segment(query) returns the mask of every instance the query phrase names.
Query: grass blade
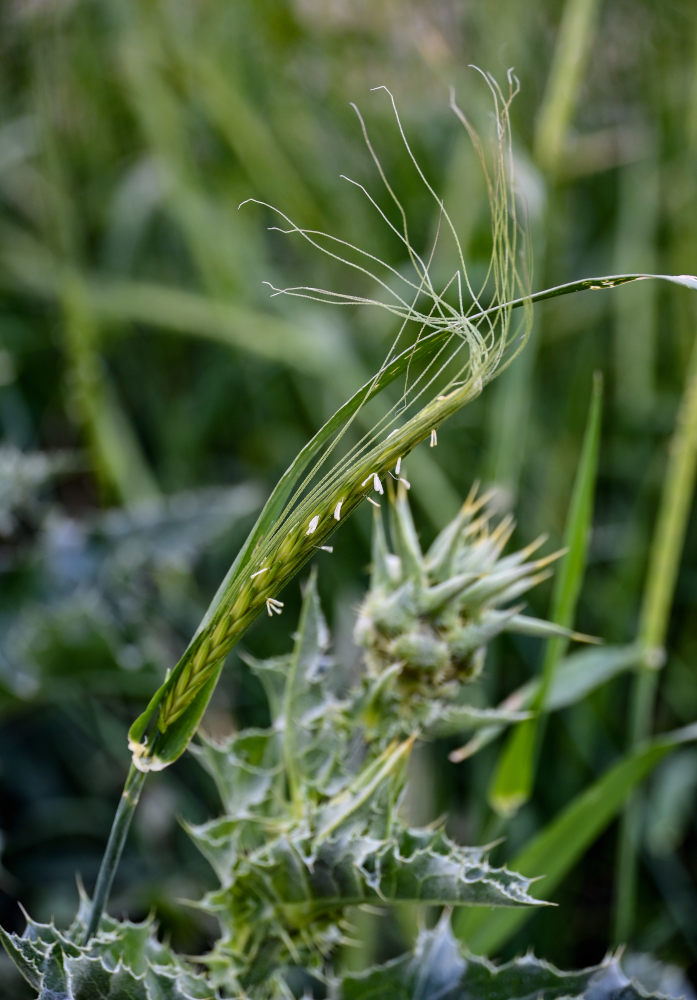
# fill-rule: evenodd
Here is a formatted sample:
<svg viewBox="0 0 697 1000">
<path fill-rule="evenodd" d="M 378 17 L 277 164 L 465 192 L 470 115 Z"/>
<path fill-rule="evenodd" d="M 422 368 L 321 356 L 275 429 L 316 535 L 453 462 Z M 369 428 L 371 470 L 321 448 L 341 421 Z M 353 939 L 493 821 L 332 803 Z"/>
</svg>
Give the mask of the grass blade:
<svg viewBox="0 0 697 1000">
<path fill-rule="evenodd" d="M 601 425 L 602 379 L 597 373 L 594 379 L 588 419 L 566 525 L 564 543 L 567 553 L 556 576 L 549 621 L 568 629 L 572 626 L 584 571 L 591 523 Z M 542 679 L 531 707 L 536 716 L 515 727 L 509 737 L 501 755 L 489 789 L 489 802 L 496 812 L 502 815 L 511 815 L 528 800 L 532 791 L 537 754 L 543 737 L 544 723 L 541 716 L 560 661 L 568 645 L 568 638 L 557 636 L 548 640 L 542 671 Z"/>
<path fill-rule="evenodd" d="M 644 653 L 638 644 L 623 646 L 608 646 L 576 652 L 562 660 L 555 673 L 545 701 L 547 711 L 555 711 L 580 701 L 607 681 L 640 664 Z M 478 730 L 466 744 L 450 753 L 450 760 L 454 763 L 459 763 L 469 758 L 497 738 L 504 730 L 503 726 L 496 724 Z M 499 708 L 504 711 L 527 711 L 536 703 L 542 678 L 535 678 L 529 683 L 515 691 L 500 704 Z"/>
<path fill-rule="evenodd" d="M 664 661 L 664 645 L 697 472 L 697 340 L 692 351 L 685 387 L 669 452 L 669 458 L 657 522 L 651 545 L 644 596 L 639 625 L 639 640 L 647 652 L 642 668 L 636 677 L 630 708 L 630 740 L 633 747 L 650 733 L 657 682 L 657 669 Z M 636 798 L 627 809 L 620 832 L 615 939 L 625 942 L 630 936 L 635 910 L 638 835 L 641 821 L 641 803 Z"/>
<path fill-rule="evenodd" d="M 662 735 L 633 750 L 612 767 L 588 789 L 582 793 L 558 816 L 510 861 L 511 869 L 529 877 L 541 876 L 535 883 L 536 896 L 547 898 L 583 853 L 615 817 L 635 787 L 644 780 L 664 757 L 677 747 L 697 740 L 697 723 L 682 729 Z M 490 954 L 500 949 L 527 919 L 531 914 L 525 911 L 514 912 L 473 911 L 459 911 L 453 921 L 455 933 L 473 952 Z"/>
<path fill-rule="evenodd" d="M 554 172 L 558 169 L 563 158 L 565 140 L 584 72 L 592 39 L 599 0 L 567 0 L 558 34 L 558 39 L 543 101 L 539 114 L 537 131 L 535 141 L 537 156 L 542 166 Z"/>
</svg>

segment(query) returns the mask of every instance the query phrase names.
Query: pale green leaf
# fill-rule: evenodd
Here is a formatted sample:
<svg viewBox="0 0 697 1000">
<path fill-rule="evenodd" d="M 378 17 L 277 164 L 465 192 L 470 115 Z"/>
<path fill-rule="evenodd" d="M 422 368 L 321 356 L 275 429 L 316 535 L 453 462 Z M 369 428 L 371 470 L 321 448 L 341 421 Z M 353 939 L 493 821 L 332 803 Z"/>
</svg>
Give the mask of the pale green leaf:
<svg viewBox="0 0 697 1000">
<path fill-rule="evenodd" d="M 550 711 L 561 709 L 581 700 L 598 687 L 615 677 L 639 664 L 644 655 L 638 645 L 608 646 L 575 652 L 562 660 L 556 672 L 546 699 L 545 710 Z M 451 754 L 451 760 L 458 763 L 473 755 L 500 735 L 503 730 L 502 725 L 492 725 L 478 730 L 469 742 Z M 498 707 L 502 711 L 518 712 L 531 709 L 535 702 L 541 679 L 535 679 L 513 693 Z"/>
</svg>

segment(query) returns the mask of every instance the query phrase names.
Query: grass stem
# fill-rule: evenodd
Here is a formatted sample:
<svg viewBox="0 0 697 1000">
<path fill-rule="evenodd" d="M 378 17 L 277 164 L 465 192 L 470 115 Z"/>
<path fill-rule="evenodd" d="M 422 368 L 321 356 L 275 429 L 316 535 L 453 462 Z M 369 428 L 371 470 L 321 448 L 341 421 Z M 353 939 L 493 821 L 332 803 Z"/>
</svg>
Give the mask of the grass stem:
<svg viewBox="0 0 697 1000">
<path fill-rule="evenodd" d="M 632 693 L 630 713 L 630 747 L 634 748 L 650 736 L 655 696 L 658 680 L 657 669 L 661 664 L 673 597 L 694 487 L 697 467 L 697 340 L 690 359 L 684 391 L 671 444 L 657 523 L 650 552 L 645 589 L 639 624 L 639 640 L 645 651 L 644 663 L 637 674 Z M 626 809 L 620 829 L 615 930 L 615 942 L 626 942 L 630 937 L 635 911 L 639 833 L 641 821 L 641 799 L 635 795 Z"/>
<path fill-rule="evenodd" d="M 140 771 L 132 764 L 128 773 L 122 794 L 113 821 L 107 845 L 100 867 L 94 893 L 89 921 L 85 937 L 85 945 L 92 938 L 97 929 L 106 905 L 131 822 L 137 806 L 147 773 Z"/>
</svg>

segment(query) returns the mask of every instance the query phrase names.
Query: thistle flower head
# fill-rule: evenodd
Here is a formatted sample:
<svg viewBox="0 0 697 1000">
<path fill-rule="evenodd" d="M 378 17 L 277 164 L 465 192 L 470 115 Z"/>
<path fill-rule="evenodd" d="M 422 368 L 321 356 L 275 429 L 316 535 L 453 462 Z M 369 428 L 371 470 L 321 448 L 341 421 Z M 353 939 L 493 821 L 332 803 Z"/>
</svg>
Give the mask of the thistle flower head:
<svg viewBox="0 0 697 1000">
<path fill-rule="evenodd" d="M 366 682 L 370 700 L 380 699 L 383 718 L 385 700 L 398 703 L 400 710 L 391 712 L 408 731 L 429 726 L 462 701 L 463 687 L 477 678 L 483 667 L 488 643 L 503 631 L 538 635 L 569 634 L 565 630 L 522 614 L 521 597 L 550 574 L 550 565 L 561 553 L 542 556 L 535 555 L 545 540 L 542 536 L 526 547 L 506 555 L 504 551 L 515 527 L 510 515 L 494 521 L 491 493 L 479 495 L 475 486 L 455 519 L 439 534 L 426 553 L 422 553 L 404 489 L 398 489 L 389 513 L 393 550 L 388 545 L 382 521 L 376 516 L 371 586 L 361 606 L 355 628 L 355 641 L 365 650 Z"/>
</svg>

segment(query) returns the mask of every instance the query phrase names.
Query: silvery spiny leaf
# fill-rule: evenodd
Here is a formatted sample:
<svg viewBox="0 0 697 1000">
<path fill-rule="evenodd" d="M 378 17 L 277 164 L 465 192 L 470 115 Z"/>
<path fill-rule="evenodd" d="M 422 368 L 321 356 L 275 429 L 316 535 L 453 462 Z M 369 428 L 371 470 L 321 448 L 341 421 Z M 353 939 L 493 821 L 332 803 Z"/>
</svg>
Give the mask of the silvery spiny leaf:
<svg viewBox="0 0 697 1000">
<path fill-rule="evenodd" d="M 531 955 L 526 955 L 499 966 L 467 953 L 453 935 L 447 922 L 443 919 L 434 930 L 420 933 L 414 952 L 362 973 L 353 973 L 336 979 L 330 992 L 331 1000 L 424 1000 L 431 997 L 440 1000 L 659 1000 L 662 995 L 645 992 L 625 975 L 616 957 L 608 957 L 600 965 L 573 972 L 563 972 Z"/>
</svg>

